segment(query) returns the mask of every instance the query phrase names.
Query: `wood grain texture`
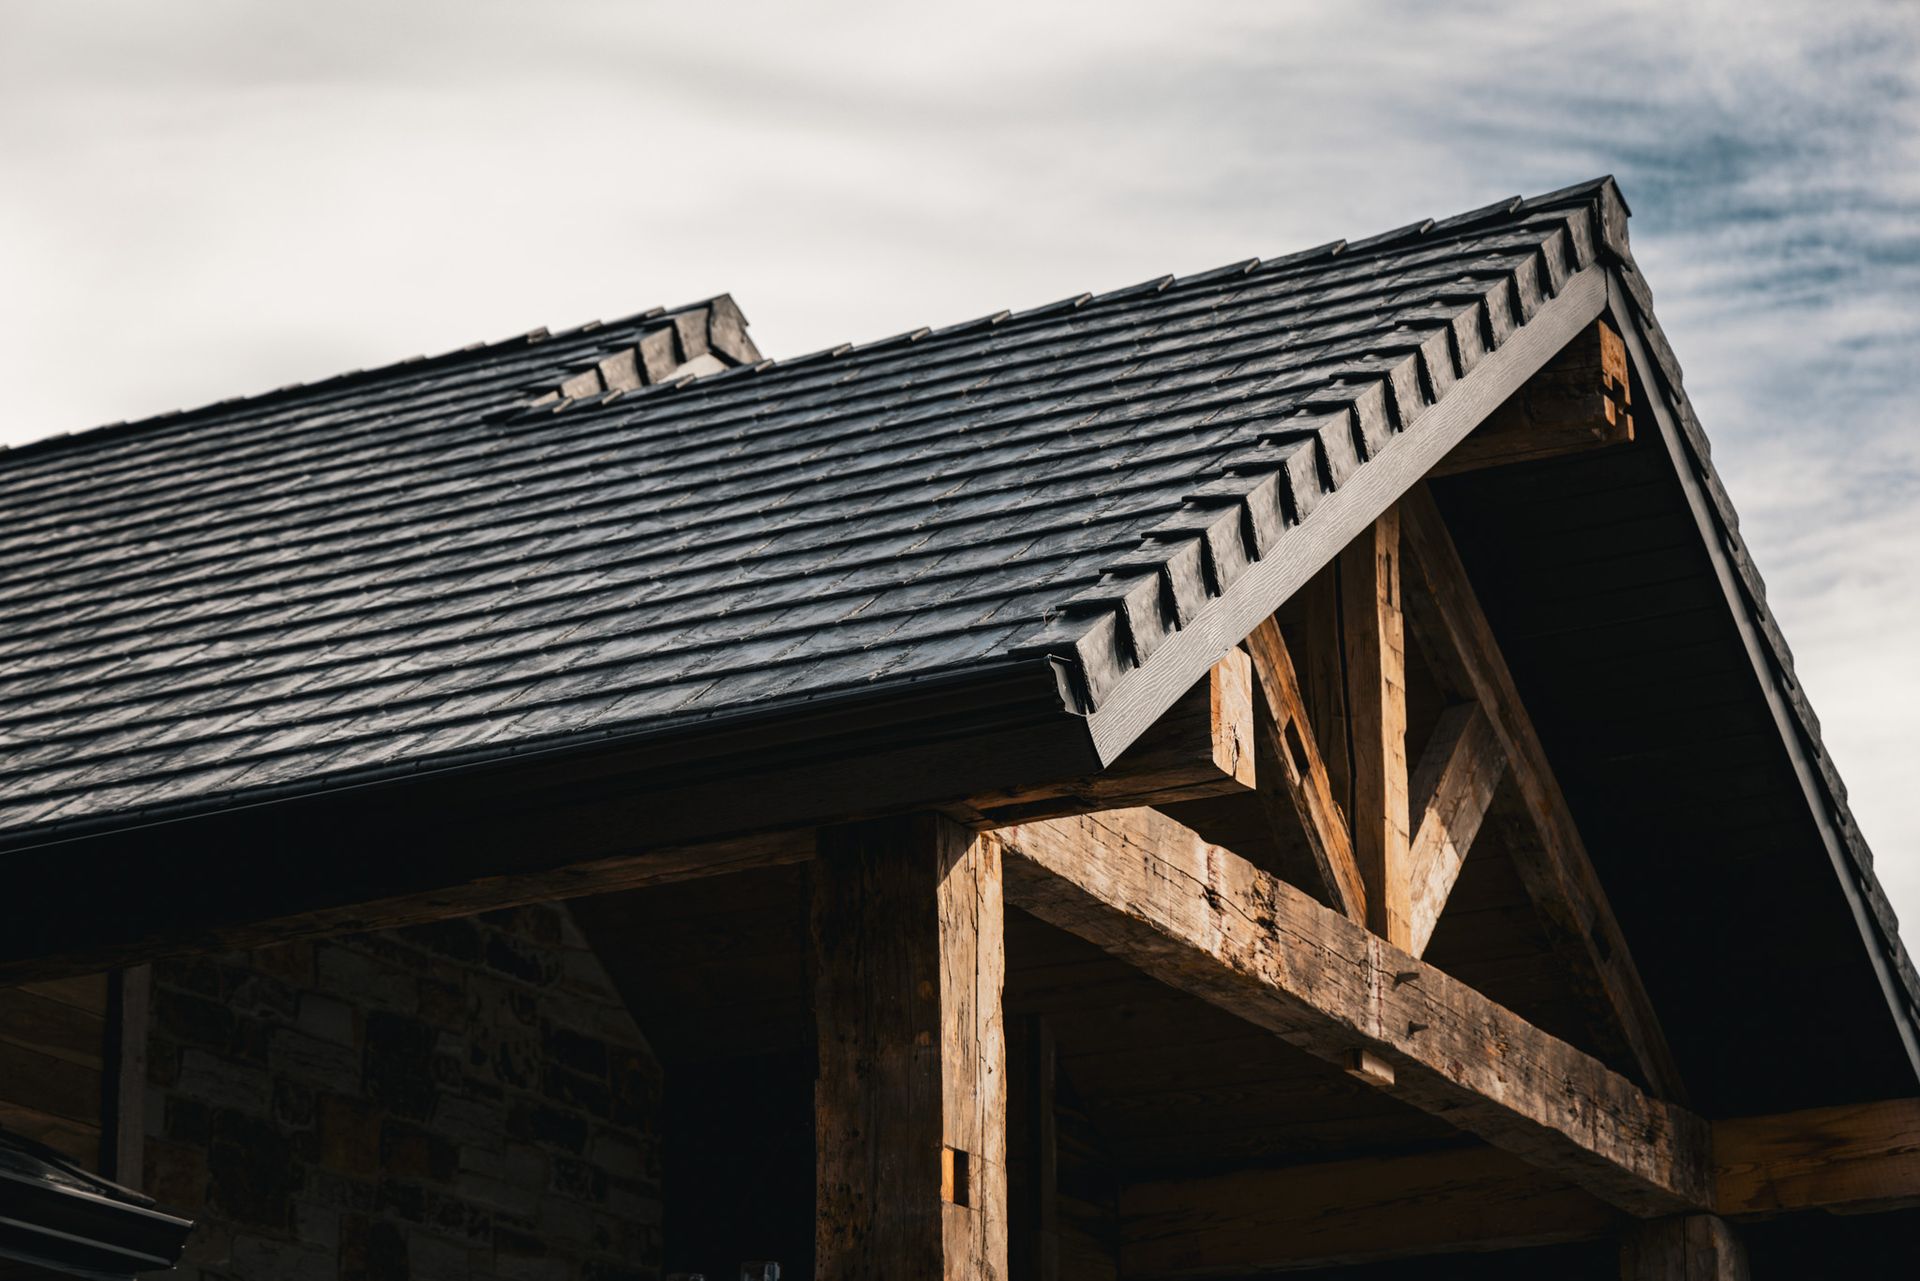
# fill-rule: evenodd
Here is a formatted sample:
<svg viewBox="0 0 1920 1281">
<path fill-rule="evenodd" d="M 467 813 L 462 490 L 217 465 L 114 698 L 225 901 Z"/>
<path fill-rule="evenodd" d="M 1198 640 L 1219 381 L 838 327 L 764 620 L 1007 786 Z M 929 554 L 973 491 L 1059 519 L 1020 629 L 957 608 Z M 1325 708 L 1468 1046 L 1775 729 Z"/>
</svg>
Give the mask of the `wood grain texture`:
<svg viewBox="0 0 1920 1281">
<path fill-rule="evenodd" d="M 1367 925 L 1397 947 L 1407 948 L 1411 933 L 1405 649 L 1400 587 L 1400 521 L 1397 509 L 1390 508 L 1340 556 L 1341 597 L 1353 771 L 1353 853 L 1365 888 Z"/>
<path fill-rule="evenodd" d="M 1399 504 L 1409 563 L 1422 588 L 1418 599 L 1433 612 L 1431 626 L 1445 634 L 1459 658 L 1509 763 L 1509 773 L 1537 839 L 1514 841 L 1511 853 L 1551 939 L 1581 985 L 1609 1054 L 1664 1098 L 1684 1100 L 1683 1084 L 1651 1002 L 1545 752 L 1439 512 L 1425 486 L 1417 486 Z"/>
<path fill-rule="evenodd" d="M 1263 736 L 1261 762 L 1264 771 L 1270 760 L 1279 777 L 1266 780 L 1259 792 L 1273 828 L 1303 831 L 1311 879 L 1299 883 L 1328 905 L 1357 922 L 1367 920 L 1367 891 L 1357 863 L 1347 821 L 1333 795 L 1330 776 L 1307 712 L 1304 692 L 1279 626 L 1271 617 L 1253 630 L 1245 641 L 1266 714 L 1256 721 Z M 1276 845 L 1291 847 L 1284 835 L 1276 835 Z"/>
<path fill-rule="evenodd" d="M 1169 983 L 1237 1015 L 1340 1067 L 1353 1049 L 1369 1049 L 1393 1066 L 1397 1080 L 1391 1094 L 1638 1215 L 1705 1209 L 1711 1196 L 1706 1126 L 1696 1116 L 1647 1096 L 1626 1079 L 1279 880 L 1151 810 L 1111 812 L 1008 828 L 990 838 L 1007 850 L 1010 902 Z"/>
<path fill-rule="evenodd" d="M 1732 1225 L 1713 1215 L 1687 1215 L 1630 1225 L 1623 1234 L 1620 1255 L 1622 1281 L 1749 1281 L 1747 1256 Z"/>
<path fill-rule="evenodd" d="M 1527 1163 L 1495 1148 L 1472 1148 L 1241 1171 L 1211 1177 L 1135 1183 L 1121 1191 L 1121 1247 L 1123 1274 L 1138 1281 L 1195 1281 L 1422 1256 L 1454 1251 L 1506 1249 L 1604 1237 L 1623 1221 L 1620 1212 L 1582 1190 L 1545 1178 Z"/>
<path fill-rule="evenodd" d="M 26 988 L 0 989 L 0 1042 L 21 1046 L 98 1071 L 102 1067 L 106 1030 L 104 1014 L 50 998 Z"/>
<path fill-rule="evenodd" d="M 1446 475 L 1480 468 L 1549 458 L 1632 443 L 1634 436 L 1626 352 L 1621 336 L 1601 319 L 1583 331 L 1435 467 L 1432 475 Z"/>
<path fill-rule="evenodd" d="M 1444 711 L 1412 776 L 1409 792 L 1420 818 L 1409 848 L 1410 918 L 1408 951 L 1417 957 L 1424 953 L 1506 768 L 1506 758 L 1488 719 L 1478 704 L 1457 705 Z"/>
<path fill-rule="evenodd" d="M 814 868 L 812 930 L 819 1067 L 816 1085 L 816 1275 L 826 1281 L 888 1276 L 999 1281 L 1006 1277 L 1006 1051 L 1001 1002 L 1005 971 L 999 850 L 941 816 L 918 815 L 822 829 Z"/>
<path fill-rule="evenodd" d="M 1715 1121 L 1713 1131 L 1716 1178 L 1715 1207 L 1722 1215 L 1743 1215 L 1818 1208 L 1842 1213 L 1920 1205 L 1920 1098 L 1907 1098 L 1765 1116 Z"/>
<path fill-rule="evenodd" d="M 60 1116 L 0 1099 L 0 1127 L 53 1148 L 83 1168 L 92 1169 L 96 1167 L 101 1144 L 101 1130 L 99 1125 Z"/>
<path fill-rule="evenodd" d="M 1334 558 L 1303 587 L 1304 672 L 1303 676 L 1309 719 L 1314 728 L 1332 794 L 1344 813 L 1352 806 L 1351 750 L 1344 664 L 1338 557 Z"/>
<path fill-rule="evenodd" d="M 1076 778 L 1037 781 L 1031 785 L 972 795 L 966 803 L 991 825 L 1106 808 L 1164 804 L 1207 797 L 1249 793 L 1257 784 L 1254 713 L 1254 678 L 1247 654 L 1230 649 L 1159 721 L 1103 771 Z"/>
<path fill-rule="evenodd" d="M 0 1041 L 0 1098 L 12 1105 L 92 1127 L 97 1133 L 103 1113 L 102 1074 L 98 1067 L 89 1067 L 27 1047 Z M 87 1159 L 91 1168 L 98 1159 L 97 1151 Z"/>
</svg>

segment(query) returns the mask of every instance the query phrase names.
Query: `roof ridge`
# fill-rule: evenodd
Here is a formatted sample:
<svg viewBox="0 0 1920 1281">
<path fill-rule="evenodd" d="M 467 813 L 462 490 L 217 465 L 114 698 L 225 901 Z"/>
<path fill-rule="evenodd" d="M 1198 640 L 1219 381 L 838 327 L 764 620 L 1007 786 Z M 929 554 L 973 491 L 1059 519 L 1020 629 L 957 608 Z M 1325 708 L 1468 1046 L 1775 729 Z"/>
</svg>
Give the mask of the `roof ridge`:
<svg viewBox="0 0 1920 1281">
<path fill-rule="evenodd" d="M 186 426 L 207 415 L 243 407 L 256 408 L 293 395 L 381 381 L 400 373 L 411 373 L 453 365 L 513 349 L 566 340 L 601 331 L 612 332 L 711 305 L 732 295 L 724 292 L 702 300 L 670 308 L 656 306 L 611 321 L 591 320 L 557 332 L 542 326 L 503 339 L 475 342 L 432 355 L 416 354 L 379 365 L 348 370 L 307 381 L 296 381 L 263 391 L 71 431 L 56 433 L 12 445 L 0 444 L 0 468 L 19 459 L 88 446 L 162 427 Z"/>
</svg>

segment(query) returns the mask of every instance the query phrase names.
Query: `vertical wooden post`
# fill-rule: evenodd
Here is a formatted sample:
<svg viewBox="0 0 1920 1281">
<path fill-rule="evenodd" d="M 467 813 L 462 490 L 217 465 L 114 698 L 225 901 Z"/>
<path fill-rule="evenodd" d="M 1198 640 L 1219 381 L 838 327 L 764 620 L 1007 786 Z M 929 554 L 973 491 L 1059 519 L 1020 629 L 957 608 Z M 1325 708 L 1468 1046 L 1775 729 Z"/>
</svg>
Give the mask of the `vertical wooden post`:
<svg viewBox="0 0 1920 1281">
<path fill-rule="evenodd" d="M 1408 771 L 1406 747 L 1404 624 L 1401 608 L 1399 512 L 1394 507 L 1341 553 L 1340 580 L 1353 756 L 1353 805 L 1354 855 L 1365 883 L 1368 927 L 1401 949 L 1411 946 Z"/>
<path fill-rule="evenodd" d="M 1056 1281 L 1059 1275 L 1057 1061 L 1051 1025 L 1039 1015 L 1029 1015 L 1008 1026 L 1011 1080 L 1009 1133 L 1020 1147 L 1009 1159 L 1010 1281 Z"/>
<path fill-rule="evenodd" d="M 102 1084 L 103 1114 L 100 1172 L 121 1185 L 138 1190 L 144 1186 L 144 1107 L 147 1085 L 151 966 L 139 965 L 110 972 L 108 979 L 107 1026 Z"/>
<path fill-rule="evenodd" d="M 958 1281 L 1004 1281 L 1007 1270 L 1005 1134 L 1005 1041 L 1001 1005 L 1004 972 L 1002 888 L 998 849 L 941 816 L 917 815 L 823 829 L 813 869 L 812 929 L 819 1064 L 815 1098 L 817 1149 L 815 1276 L 822 1281 L 861 1281 L 881 1277 Z"/>
<path fill-rule="evenodd" d="M 1728 1221 L 1713 1215 L 1693 1215 L 1639 1222 L 1628 1228 L 1621 1244 L 1620 1273 L 1622 1281 L 1748 1281 L 1749 1274 L 1744 1250 Z"/>
</svg>

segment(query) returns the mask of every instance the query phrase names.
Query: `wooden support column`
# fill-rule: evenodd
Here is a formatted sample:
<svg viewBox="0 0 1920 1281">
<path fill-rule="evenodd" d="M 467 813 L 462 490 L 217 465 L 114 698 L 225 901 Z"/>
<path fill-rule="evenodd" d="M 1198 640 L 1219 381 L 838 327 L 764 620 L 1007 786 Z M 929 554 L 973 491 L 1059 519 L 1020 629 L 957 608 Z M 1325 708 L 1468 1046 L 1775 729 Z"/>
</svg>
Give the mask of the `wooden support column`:
<svg viewBox="0 0 1920 1281">
<path fill-rule="evenodd" d="M 819 1068 L 815 1095 L 817 1155 L 815 1275 L 823 1281 L 860 1281 L 880 1277 L 957 1281 L 1003 1281 L 1007 1274 L 1006 1185 L 1006 1050 L 1001 1002 L 1004 974 L 1002 889 L 999 850 L 944 817 L 923 814 L 822 829 L 814 866 L 812 929 Z"/>
<path fill-rule="evenodd" d="M 1391 509 L 1343 551 L 1339 564 L 1353 761 L 1353 852 L 1364 884 L 1368 927 L 1397 947 L 1408 948 L 1411 940 L 1409 780 L 1406 750 L 1405 661 L 1400 586 L 1400 521 L 1398 509 Z"/>
<path fill-rule="evenodd" d="M 1731 1225 L 1715 1215 L 1687 1215 L 1633 1224 L 1622 1237 L 1620 1268 L 1621 1281 L 1749 1281 L 1746 1255 Z"/>
</svg>

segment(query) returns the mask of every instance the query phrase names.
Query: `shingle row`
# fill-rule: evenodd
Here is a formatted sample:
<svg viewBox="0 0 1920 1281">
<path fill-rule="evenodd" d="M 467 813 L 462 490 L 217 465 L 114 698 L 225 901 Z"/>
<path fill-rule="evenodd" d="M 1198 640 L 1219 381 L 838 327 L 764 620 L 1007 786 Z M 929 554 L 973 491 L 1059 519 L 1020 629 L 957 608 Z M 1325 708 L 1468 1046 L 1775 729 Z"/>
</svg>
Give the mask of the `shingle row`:
<svg viewBox="0 0 1920 1281">
<path fill-rule="evenodd" d="M 1093 704 L 1530 318 L 1594 254 L 1599 229 L 1588 199 L 1502 205 L 1347 246 L 1333 246 L 776 363 L 761 361 L 725 299 L 552 338 L 483 348 L 0 459 L 0 818 L 0 830 L 220 799 L 662 724 L 1050 652 L 1077 662 Z M 723 368 L 692 380 L 680 370 L 704 355 Z"/>
</svg>

